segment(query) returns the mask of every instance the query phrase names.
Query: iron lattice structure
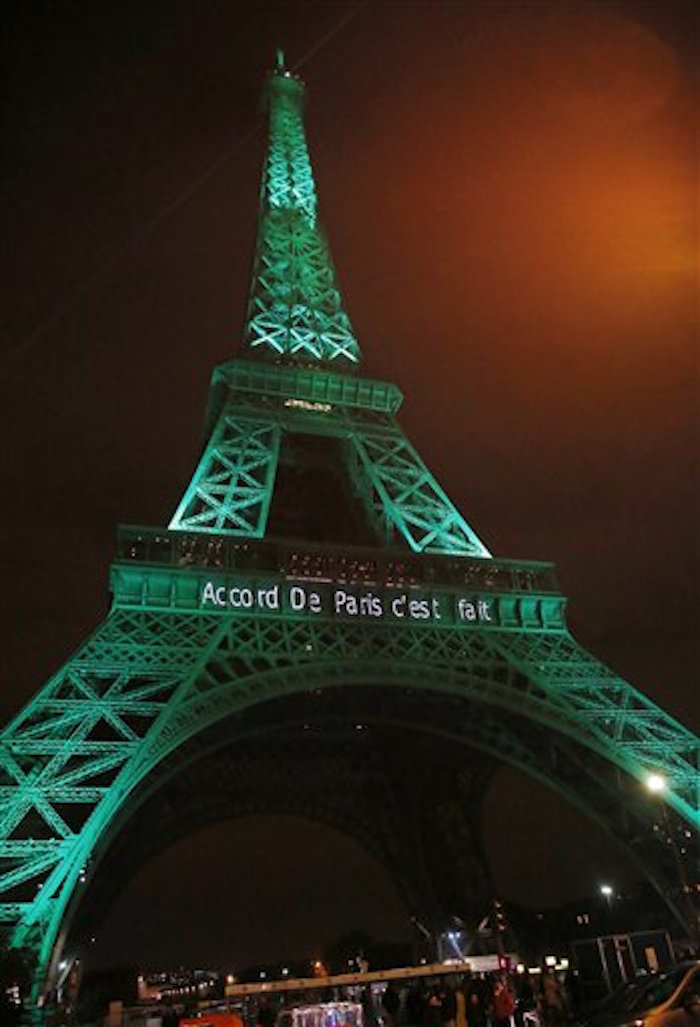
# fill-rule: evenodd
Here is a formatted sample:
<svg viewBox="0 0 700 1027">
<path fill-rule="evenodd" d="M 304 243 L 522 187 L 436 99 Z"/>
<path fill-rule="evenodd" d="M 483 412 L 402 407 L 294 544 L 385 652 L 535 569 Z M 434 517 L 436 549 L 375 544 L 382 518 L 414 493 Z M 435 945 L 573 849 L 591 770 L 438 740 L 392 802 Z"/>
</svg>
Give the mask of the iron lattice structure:
<svg viewBox="0 0 700 1027">
<path fill-rule="evenodd" d="M 360 351 L 348 317 L 344 310 L 327 244 L 317 220 L 316 191 L 302 121 L 303 88 L 300 80 L 281 69 L 269 79 L 270 105 L 270 143 L 263 177 L 258 242 L 245 339 L 253 350 L 259 348 L 275 355 L 351 366 L 359 364 Z"/>
<path fill-rule="evenodd" d="M 293 753 L 301 734 L 361 727 L 380 740 L 391 730 L 439 738 L 522 768 L 568 797 L 629 849 L 689 932 L 696 922 L 687 878 L 678 871 L 699 818 L 698 741 L 689 731 L 578 645 L 565 626 L 565 604 L 550 564 L 494 559 L 427 469 L 395 419 L 402 398 L 397 386 L 359 376 L 360 350 L 347 317 L 317 218 L 315 191 L 302 124 L 303 85 L 281 67 L 269 78 L 270 140 L 263 176 L 257 249 L 243 355 L 214 369 L 202 459 L 167 529 L 121 528 L 111 577 L 112 605 L 105 621 L 1 733 L 0 753 L 0 921 L 12 945 L 30 950 L 35 962 L 35 1000 L 49 989 L 83 893 L 142 809 L 157 806 L 175 772 L 215 746 L 224 722 L 228 738 L 281 730 L 285 748 Z M 379 834 L 366 805 L 344 806 L 330 786 L 305 811 L 354 832 L 390 868 L 415 916 L 436 926 L 444 911 L 488 892 L 488 871 L 474 855 L 477 831 L 466 814 L 469 790 L 451 796 L 440 814 L 451 866 L 460 868 L 451 891 L 410 854 L 421 851 L 404 784 L 411 769 L 375 772 L 375 791 L 391 830 Z M 668 809 L 646 798 L 640 784 L 651 770 L 666 777 Z M 331 784 L 344 772 L 338 745 L 330 756 L 318 741 L 309 758 L 325 759 Z M 255 775 L 238 763 L 236 800 L 228 808 L 241 810 Z M 264 788 L 256 800 L 264 809 L 273 807 Z"/>
</svg>

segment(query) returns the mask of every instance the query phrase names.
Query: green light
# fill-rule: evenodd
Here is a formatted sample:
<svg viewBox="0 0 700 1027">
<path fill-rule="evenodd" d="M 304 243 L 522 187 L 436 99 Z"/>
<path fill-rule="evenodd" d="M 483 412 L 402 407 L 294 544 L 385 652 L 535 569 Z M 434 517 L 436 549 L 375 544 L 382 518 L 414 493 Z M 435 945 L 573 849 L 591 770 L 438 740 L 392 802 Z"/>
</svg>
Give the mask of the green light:
<svg viewBox="0 0 700 1027">
<path fill-rule="evenodd" d="M 265 355 L 308 363 L 333 363 L 350 367 L 357 366 L 361 358 L 360 349 L 343 306 L 329 249 L 317 220 L 317 199 L 302 119 L 304 87 L 301 81 L 280 67 L 269 78 L 269 144 L 262 182 L 257 248 L 245 335 L 246 346 Z"/>
</svg>

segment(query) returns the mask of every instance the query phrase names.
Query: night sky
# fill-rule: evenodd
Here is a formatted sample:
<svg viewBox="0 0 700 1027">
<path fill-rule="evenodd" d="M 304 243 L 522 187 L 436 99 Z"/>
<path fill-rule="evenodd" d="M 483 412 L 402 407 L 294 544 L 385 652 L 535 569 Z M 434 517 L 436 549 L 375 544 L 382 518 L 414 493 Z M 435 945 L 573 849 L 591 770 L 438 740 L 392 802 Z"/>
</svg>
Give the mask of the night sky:
<svg viewBox="0 0 700 1027">
<path fill-rule="evenodd" d="M 25 2 L 3 4 L 3 360 L 1 369 L 3 566 L 0 718 L 9 719 L 107 612 L 107 575 L 117 522 L 166 525 L 196 464 L 210 370 L 239 346 L 253 252 L 264 133 L 257 99 L 278 45 L 300 69 L 309 89 L 307 128 L 321 206 L 349 314 L 363 349 L 365 374 L 395 381 L 407 396 L 400 422 L 436 476 L 495 556 L 555 560 L 577 638 L 686 725 L 697 728 L 697 233 L 698 13 L 692 2 L 277 3 Z M 191 839 L 147 868 L 118 906 L 98 955 L 158 962 L 231 962 L 310 955 L 339 930 L 363 926 L 390 938 L 407 934 L 400 902 L 380 870 L 355 844 L 323 829 L 277 819 L 214 827 L 204 882 L 197 884 L 203 839 Z M 487 811 L 485 827 L 497 882 L 505 896 L 549 905 L 594 890 L 602 873 L 630 873 L 608 842 L 586 836 L 574 814 L 553 802 L 554 833 L 531 827 L 541 791 L 508 771 Z M 213 930 L 195 911 L 215 906 L 230 930 Z"/>
</svg>

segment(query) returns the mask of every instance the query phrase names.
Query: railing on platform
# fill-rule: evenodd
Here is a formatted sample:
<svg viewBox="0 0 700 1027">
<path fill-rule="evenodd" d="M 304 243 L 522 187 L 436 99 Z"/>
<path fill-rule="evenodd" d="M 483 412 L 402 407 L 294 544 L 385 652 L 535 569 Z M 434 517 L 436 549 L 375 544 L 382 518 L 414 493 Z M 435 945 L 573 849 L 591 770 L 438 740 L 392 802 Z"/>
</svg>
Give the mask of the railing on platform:
<svg viewBox="0 0 700 1027">
<path fill-rule="evenodd" d="M 279 574 L 290 580 L 403 587 L 448 586 L 472 589 L 479 592 L 529 592 L 539 594 L 559 594 L 554 565 L 550 563 L 428 555 L 417 557 L 402 550 L 320 545 L 271 539 L 253 540 L 206 533 L 174 531 L 140 526 L 119 526 L 117 542 L 117 562 L 159 565 Z"/>
</svg>

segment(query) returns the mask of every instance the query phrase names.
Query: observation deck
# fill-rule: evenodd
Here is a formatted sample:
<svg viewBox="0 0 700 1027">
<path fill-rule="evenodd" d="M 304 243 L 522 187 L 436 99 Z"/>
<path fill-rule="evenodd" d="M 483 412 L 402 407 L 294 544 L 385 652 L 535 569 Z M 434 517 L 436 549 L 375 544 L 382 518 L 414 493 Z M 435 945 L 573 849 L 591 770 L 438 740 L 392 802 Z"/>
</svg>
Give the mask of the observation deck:
<svg viewBox="0 0 700 1027">
<path fill-rule="evenodd" d="M 433 626 L 487 627 L 504 630 L 565 630 L 564 615 L 566 600 L 559 590 L 553 564 L 543 562 L 469 558 L 430 554 L 417 556 L 399 548 L 334 546 L 268 538 L 259 540 L 136 526 L 121 526 L 118 533 L 117 556 L 111 570 L 111 589 L 116 606 L 221 613 L 346 617 L 370 621 L 408 620 Z"/>
</svg>

